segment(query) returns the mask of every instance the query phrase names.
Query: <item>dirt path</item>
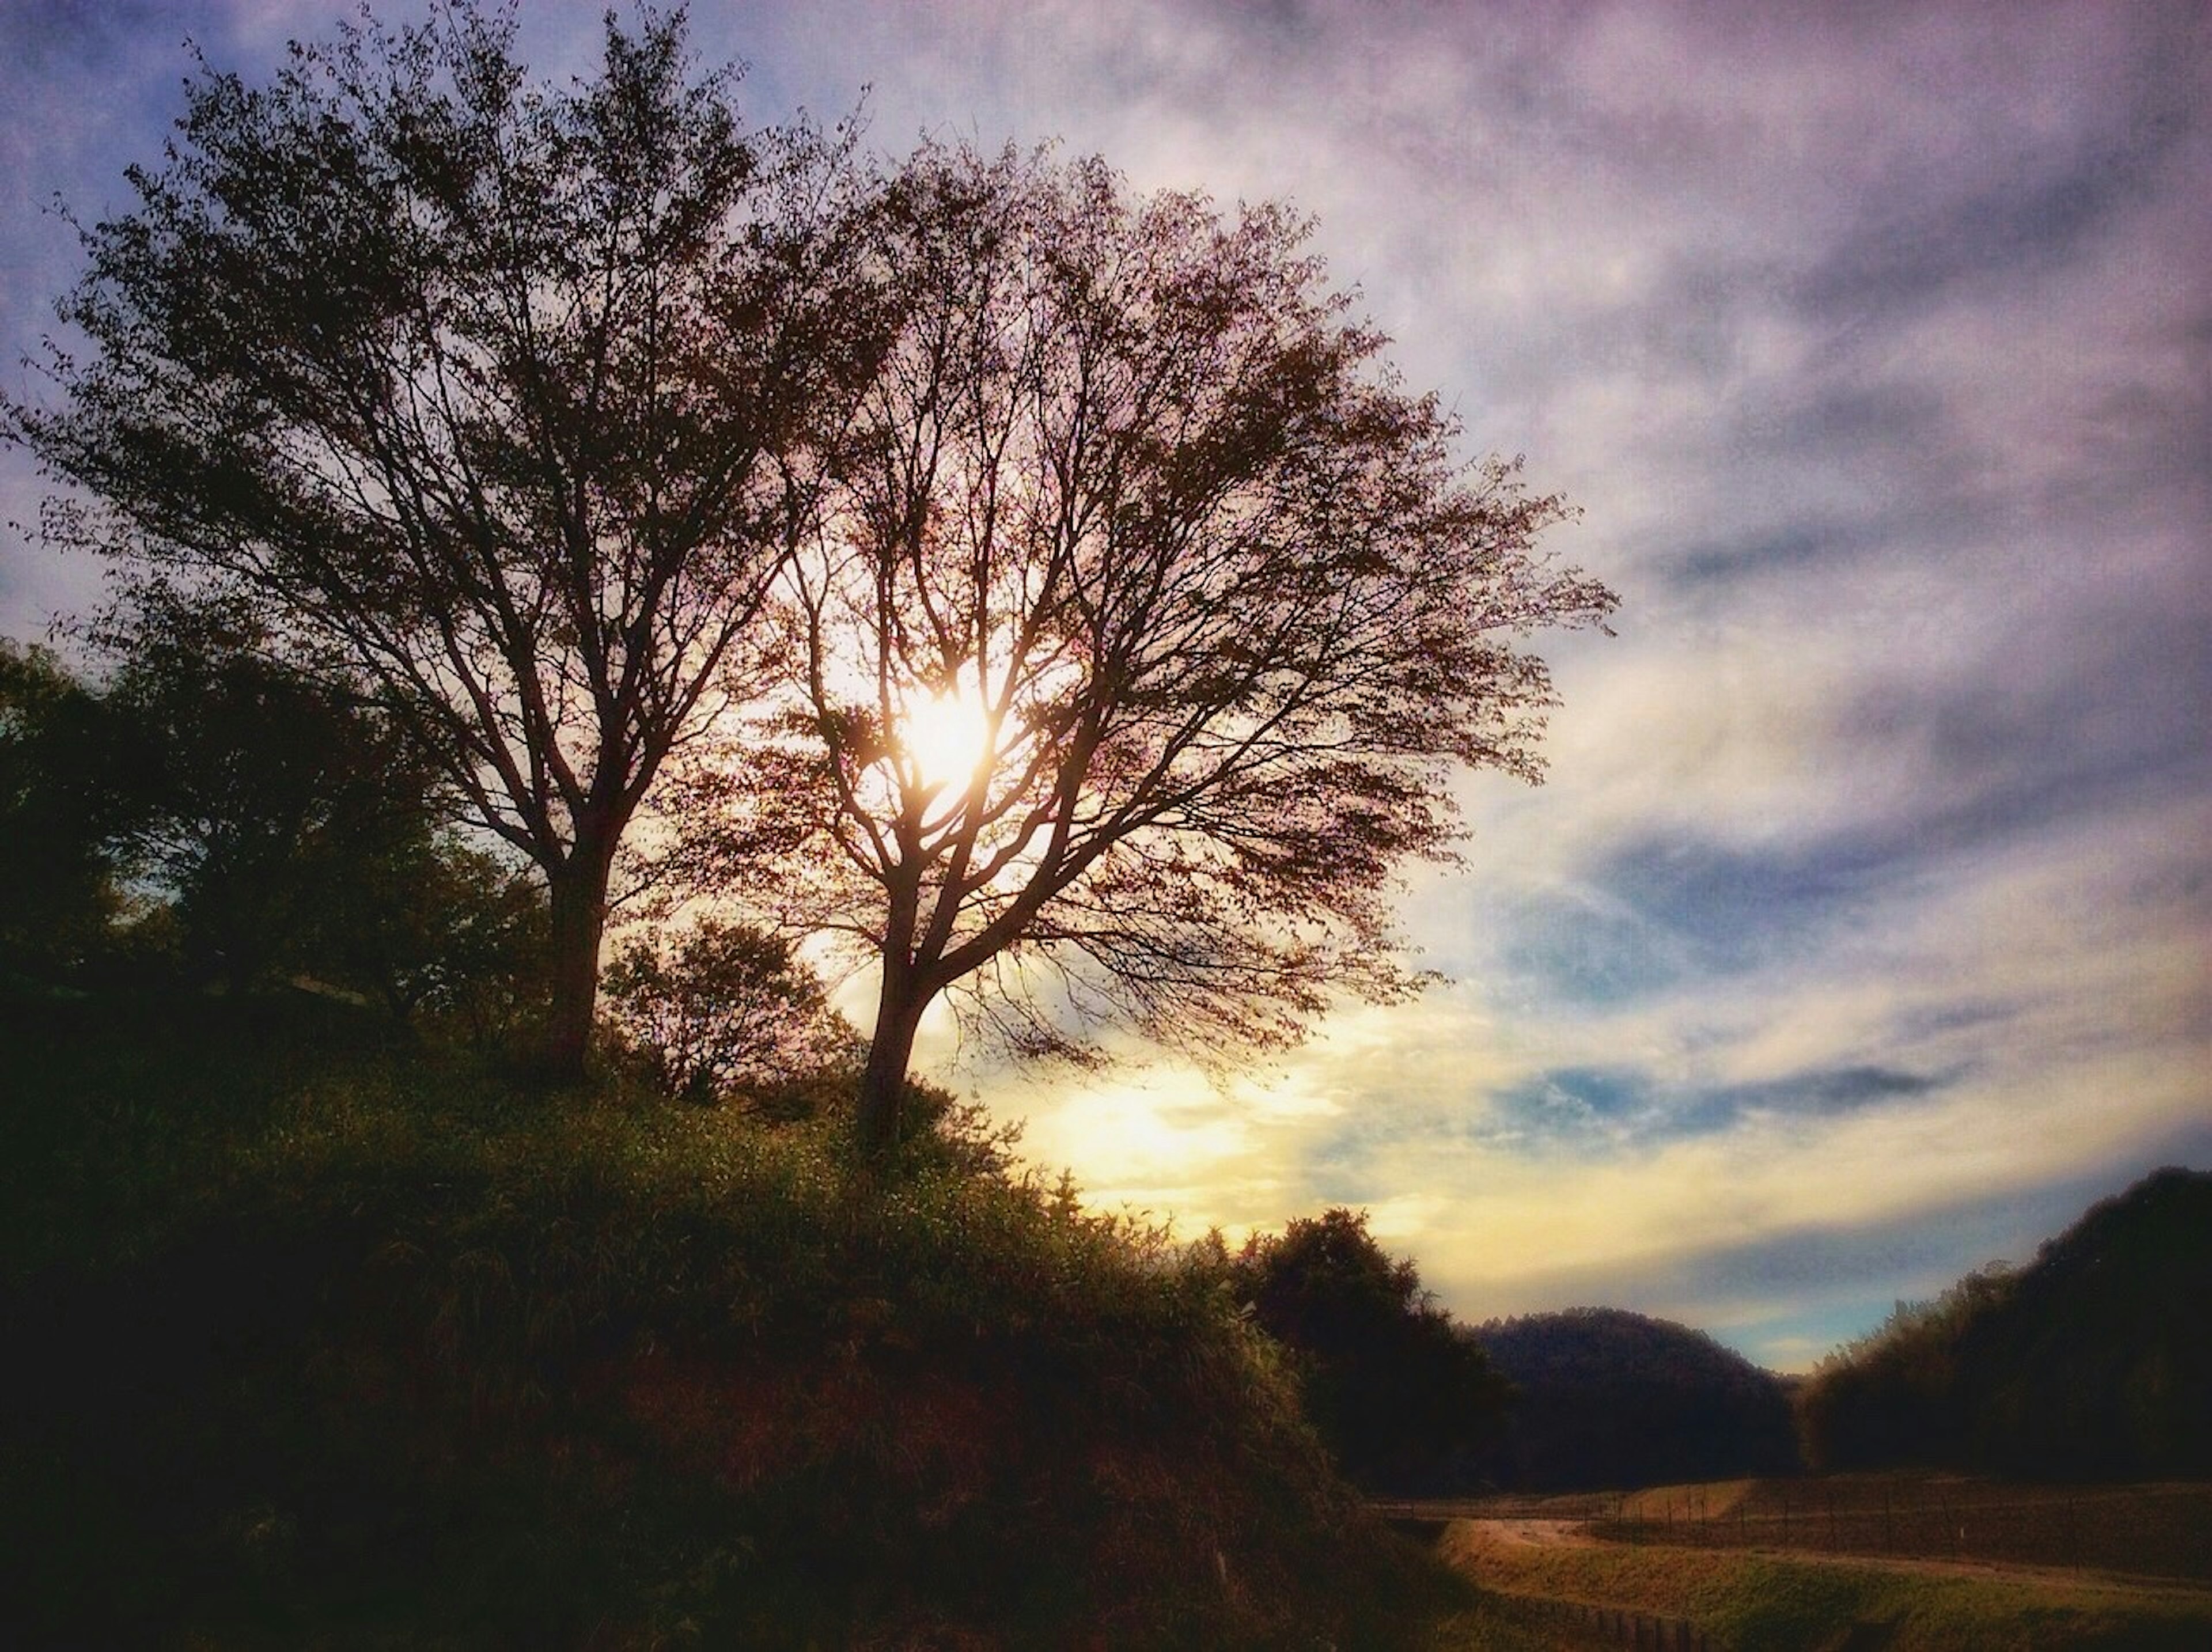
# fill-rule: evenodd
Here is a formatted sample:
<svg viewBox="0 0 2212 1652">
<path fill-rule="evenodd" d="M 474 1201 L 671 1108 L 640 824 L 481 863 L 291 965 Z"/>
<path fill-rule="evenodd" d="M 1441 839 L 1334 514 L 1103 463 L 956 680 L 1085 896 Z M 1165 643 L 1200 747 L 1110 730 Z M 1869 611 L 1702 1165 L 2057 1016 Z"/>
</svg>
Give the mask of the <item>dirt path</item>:
<svg viewBox="0 0 2212 1652">
<path fill-rule="evenodd" d="M 1582 1521 L 1516 1515 L 1496 1517 L 1457 1517 L 1451 1525 L 1480 1527 L 1485 1540 L 1501 1548 L 1535 1546 L 1682 1547 L 1686 1552 L 1759 1554 L 1832 1566 L 1924 1575 L 1975 1577 L 1995 1581 L 2032 1581 L 2106 1589 L 2119 1594 L 2137 1594 L 2147 1592 L 2186 1595 L 2212 1595 L 2212 1583 L 2081 1567 L 2040 1565 L 1986 1560 L 1864 1553 L 1773 1545 L 1631 1545 L 1592 1536 Z"/>
<path fill-rule="evenodd" d="M 1469 1522 L 1486 1527 L 1494 1540 L 1503 1544 L 1534 1546 L 1589 1546 L 1600 1541 L 1588 1534 L 1582 1521 L 1561 1519 L 1520 1517 L 1481 1520 Z"/>
</svg>

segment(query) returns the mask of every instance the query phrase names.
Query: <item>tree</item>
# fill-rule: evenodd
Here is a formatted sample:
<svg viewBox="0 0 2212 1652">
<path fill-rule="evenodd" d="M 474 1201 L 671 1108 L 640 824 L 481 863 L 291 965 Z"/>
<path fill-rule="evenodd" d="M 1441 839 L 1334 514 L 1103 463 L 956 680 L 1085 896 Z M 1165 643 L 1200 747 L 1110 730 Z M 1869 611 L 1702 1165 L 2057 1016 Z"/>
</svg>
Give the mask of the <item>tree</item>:
<svg viewBox="0 0 2212 1652">
<path fill-rule="evenodd" d="M 580 1072 L 592 1024 L 612 866 L 629 827 L 666 762 L 720 713 L 813 484 L 812 433 L 866 362 L 866 304 L 845 220 L 849 148 L 804 128 L 746 131 L 733 105 L 734 71 L 696 76 L 680 12 L 626 34 L 609 14 L 602 66 L 589 82 L 533 88 L 513 56 L 514 18 L 452 0 L 422 28 L 348 27 L 333 47 L 294 46 L 290 67 L 261 88 L 201 65 L 164 166 L 131 171 L 137 206 L 82 233 L 89 269 L 61 311 L 89 349 L 51 355 L 58 406 L 10 405 L 8 429 L 78 495 L 49 502 L 45 533 L 182 577 L 257 607 L 303 663 L 360 676 L 479 821 L 533 861 L 550 890 L 552 953 L 546 1056 L 557 1075 Z"/>
<path fill-rule="evenodd" d="M 0 816 L 11 850 L 0 888 L 0 960 L 14 973 L 62 980 L 133 953 L 136 975 L 196 987 L 251 991 L 301 978 L 380 1001 L 401 1020 L 428 1011 L 484 1033 L 506 1022 L 518 987 L 540 975 L 544 901 L 513 863 L 463 841 L 438 807 L 437 779 L 375 708 L 327 683 L 288 671 L 207 609 L 173 606 L 137 610 L 130 629 L 110 635 L 105 680 L 82 682 L 47 653 L 0 642 Z"/>
<path fill-rule="evenodd" d="M 1457 1471 L 1470 1452 L 1490 1438 L 1510 1389 L 1491 1366 L 1473 1332 L 1455 1321 L 1423 1289 L 1413 1261 L 1391 1257 L 1368 1233 L 1365 1215 L 1336 1206 L 1316 1218 L 1295 1218 L 1279 1236 L 1254 1235 L 1236 1263 L 1237 1281 L 1261 1328 L 1292 1351 L 1302 1368 L 1309 1416 L 1350 1479 L 1370 1489 L 1410 1492 L 1463 1488 Z"/>
<path fill-rule="evenodd" d="M 1523 1491 L 1613 1489 L 1796 1473 L 1800 1468 L 1788 1384 L 1699 1331 L 1616 1309 L 1580 1308 L 1485 1322 L 1473 1329 L 1492 1364 L 1519 1390 L 1502 1436 L 1471 1465 L 1497 1485 Z"/>
<path fill-rule="evenodd" d="M 669 944 L 657 937 L 635 938 L 617 950 L 607 970 L 605 987 L 617 1025 L 647 1058 L 667 1091 L 714 1101 L 741 1084 L 758 1084 L 840 1064 L 855 1042 L 852 1029 L 829 1004 L 820 981 L 793 954 L 788 942 L 756 926 L 702 920 Z"/>
<path fill-rule="evenodd" d="M 142 611 L 99 698 L 105 720 L 104 788 L 114 804 L 110 846 L 125 876 L 170 906 L 187 979 L 240 991 L 290 974 L 340 975 L 343 949 L 378 926 L 434 859 L 435 777 L 386 720 L 338 688 L 276 665 L 211 610 L 170 604 Z"/>
<path fill-rule="evenodd" d="M 1534 742 L 1552 695 L 1543 663 L 1513 645 L 1538 627 L 1596 623 L 1613 600 L 1599 584 L 1538 561 L 1531 543 L 1564 507 L 1522 489 L 1512 465 L 1455 463 L 1455 425 L 1434 397 L 1407 394 L 1305 244 L 1306 227 L 1272 205 L 1224 216 L 1189 195 L 1133 196 L 1104 164 L 923 149 L 890 188 L 880 260 L 898 276 L 898 324 L 792 579 L 804 647 L 782 701 L 783 769 L 721 835 L 726 862 L 773 869 L 777 916 L 857 937 L 882 970 L 878 1007 L 859 1108 L 862 1146 L 880 1154 L 896 1136 L 902 1084 L 923 1010 L 949 992 L 969 1025 L 1024 1053 L 1095 1054 L 1097 1029 L 1116 1022 L 1200 1053 L 1286 1043 L 1340 991 L 1389 1001 L 1419 984 L 1396 952 L 1389 898 L 1407 862 L 1449 859 L 1459 827 L 1449 782 L 1468 768 L 1537 776 Z M 758 846 L 795 842 L 808 852 L 776 859 Z"/>
</svg>

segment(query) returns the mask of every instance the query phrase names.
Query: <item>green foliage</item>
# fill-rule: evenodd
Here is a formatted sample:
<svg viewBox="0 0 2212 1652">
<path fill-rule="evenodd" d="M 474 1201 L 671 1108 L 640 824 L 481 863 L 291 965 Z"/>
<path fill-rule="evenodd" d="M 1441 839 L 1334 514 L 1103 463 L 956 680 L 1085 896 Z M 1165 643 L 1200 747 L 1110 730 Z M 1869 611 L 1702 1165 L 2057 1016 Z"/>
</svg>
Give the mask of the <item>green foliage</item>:
<svg viewBox="0 0 2212 1652">
<path fill-rule="evenodd" d="M 1232 1268 L 1237 1288 L 1260 1326 L 1293 1352 L 1309 1414 L 1348 1478 L 1370 1490 L 1423 1493 L 1459 1489 L 1469 1483 L 1471 1455 L 1492 1436 L 1509 1391 L 1468 1330 L 1453 1321 L 1422 1288 L 1413 1260 L 1390 1257 L 1368 1233 L 1365 1216 L 1338 1206 L 1316 1218 L 1294 1219 L 1279 1236 L 1255 1235 Z"/>
<path fill-rule="evenodd" d="M 51 658 L 9 648 L 0 658 L 0 692 L 8 697 L 0 745 L 8 806 L 23 851 L 9 860 L 0 962 L 21 980 L 91 986 L 166 981 L 189 990 L 260 991 L 291 984 L 375 1002 L 399 1019 L 449 1023 L 482 1038 L 510 1030 L 538 990 L 545 922 L 544 898 L 507 862 L 464 841 L 443 825 L 436 779 L 379 710 L 329 682 L 298 674 L 265 652 L 265 639 L 212 609 L 148 599 L 112 623 L 112 673 L 97 687 L 80 682 Z"/>
<path fill-rule="evenodd" d="M 830 1005 L 819 979 L 793 955 L 788 942 L 754 926 L 700 920 L 671 941 L 657 934 L 631 939 L 618 948 L 604 971 L 602 993 L 616 1029 L 665 1092 L 699 1101 L 721 1100 L 743 1089 L 757 1093 L 780 1086 L 795 1074 L 856 1066 L 861 1041 L 851 1027 Z"/>
<path fill-rule="evenodd" d="M 1491 1359 L 1519 1392 L 1505 1430 L 1483 1465 L 1498 1485 L 1532 1490 L 1615 1489 L 1748 1474 L 1788 1473 L 1798 1467 L 1789 1397 L 1782 1382 L 1700 1332 L 1618 1309 L 1583 1309 L 1485 1323 L 1475 1333 Z"/>
<path fill-rule="evenodd" d="M 782 1129 L 626 1090 L 559 1102 L 508 1091 L 473 1066 L 363 1044 L 337 1060 L 339 1022 L 258 1027 L 241 1066 L 242 1001 L 139 1033 L 128 1059 L 84 1036 L 50 1058 L 30 1125 L 14 1116 L 0 1305 L 17 1397 L 0 1422 L 0 1636 L 14 1643 L 289 1644 L 311 1636 L 384 1643 L 1238 1647 L 1394 1644 L 1450 1592 L 1364 1518 L 1299 1417 L 1292 1377 L 1237 1307 L 1221 1258 L 1123 1220 L 1086 1215 L 1066 1187 L 978 1170 L 960 1144 L 914 1136 L 890 1186 L 854 1179 L 838 1115 Z"/>
<path fill-rule="evenodd" d="M 1959 1461 L 1965 1420 L 1957 1388 L 1960 1346 L 1975 1319 L 2002 1298 L 2014 1283 L 2014 1272 L 2000 1263 L 1968 1274 L 1935 1300 L 1898 1303 L 1882 1325 L 1825 1358 L 1796 1398 L 1798 1424 L 1808 1461 L 1822 1471 Z"/>
<path fill-rule="evenodd" d="M 2046 1478 L 2148 1478 L 2212 1475 L 2212 1175 L 2168 1168 L 2094 1208 L 2020 1271 L 1993 1268 L 1967 1277 L 1932 1303 L 1901 1304 L 1883 1327 L 1824 1362 L 1800 1396 L 1800 1422 L 1808 1456 L 1819 1466 L 1843 1468 L 1930 1463 Z"/>
<path fill-rule="evenodd" d="M 87 268 L 59 311 L 81 343 L 47 357 L 52 404 L 0 402 L 0 428 L 73 491 L 42 513 L 44 536 L 216 591 L 261 615 L 290 648 L 371 690 L 473 821 L 538 866 L 551 889 L 550 1054 L 581 1066 L 612 862 L 664 763 L 738 697 L 767 596 L 813 493 L 821 440 L 869 363 L 866 298 L 844 229 L 851 146 L 805 127 L 749 131 L 738 116 L 732 70 L 702 73 L 687 53 L 684 15 L 647 12 L 635 34 L 608 13 L 601 63 L 589 76 L 534 87 L 517 56 L 513 8 L 453 0 L 415 27 L 343 25 L 333 42 L 301 45 L 264 85 L 198 63 L 165 155 L 128 172 L 131 204 L 81 231 Z"/>
</svg>

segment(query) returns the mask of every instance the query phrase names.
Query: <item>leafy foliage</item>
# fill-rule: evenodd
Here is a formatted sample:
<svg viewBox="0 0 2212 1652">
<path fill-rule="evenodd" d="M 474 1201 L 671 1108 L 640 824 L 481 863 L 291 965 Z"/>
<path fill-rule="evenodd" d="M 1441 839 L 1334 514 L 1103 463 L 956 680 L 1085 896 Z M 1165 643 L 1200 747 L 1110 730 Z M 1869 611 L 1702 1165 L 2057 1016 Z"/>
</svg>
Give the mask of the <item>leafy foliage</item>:
<svg viewBox="0 0 2212 1652">
<path fill-rule="evenodd" d="M 363 681 L 477 821 L 538 865 L 551 890 L 553 1060 L 574 1068 L 589 1030 L 611 865 L 661 766 L 722 707 L 805 499 L 813 422 L 865 363 L 840 197 L 841 148 L 806 130 L 746 131 L 727 75 L 696 74 L 678 13 L 625 34 L 610 13 L 602 67 L 590 80 L 534 88 L 514 56 L 514 15 L 456 0 L 417 29 L 348 27 L 332 46 L 295 46 L 290 67 L 259 88 L 201 65 L 164 166 L 131 171 L 137 206 L 82 233 L 89 269 L 61 311 L 89 347 L 49 361 L 58 406 L 9 405 L 8 429 L 78 494 L 48 502 L 46 537 L 188 578 L 258 612 L 302 659 Z"/>
<path fill-rule="evenodd" d="M 1616 1489 L 1750 1474 L 1789 1473 L 1798 1468 L 1788 1392 L 1782 1381 L 1698 1331 L 1619 1309 L 1588 1308 L 1486 1322 L 1474 1332 L 1484 1350 L 1519 1393 L 1507 1427 L 1484 1467 L 1500 1485 L 1530 1490 Z"/>
<path fill-rule="evenodd" d="M 1259 1324 L 1294 1354 L 1309 1414 L 1348 1478 L 1370 1490 L 1416 1493 L 1466 1489 L 1474 1454 L 1493 1435 L 1509 1391 L 1468 1330 L 1455 1322 L 1421 1287 L 1414 1262 L 1389 1256 L 1367 1232 L 1365 1216 L 1338 1206 L 1316 1218 L 1294 1219 L 1280 1235 L 1255 1235 L 1237 1260 L 1233 1277 Z"/>
<path fill-rule="evenodd" d="M 789 942 L 752 926 L 702 920 L 669 943 L 657 936 L 632 938 L 616 951 L 605 971 L 605 991 L 615 1028 L 647 1061 L 663 1090 L 701 1101 L 721 1100 L 742 1086 L 760 1087 L 826 1068 L 855 1068 L 859 1036 L 830 1005 L 819 980 L 793 956 Z"/>
<path fill-rule="evenodd" d="M 5 669 L 17 680 L 1 749 L 10 770 L 9 799 L 22 830 L 24 884 L 4 938 L 15 974 L 50 986 L 120 981 L 253 992 L 290 981 L 372 999 L 401 1019 L 447 1018 L 483 1037 L 508 1029 L 535 992 L 544 939 L 544 899 L 510 865 L 464 842 L 441 823 L 434 776 L 374 705 L 277 664 L 205 608 L 143 608 L 113 639 L 122 650 L 108 682 L 81 683 L 52 659 L 8 651 Z"/>
<path fill-rule="evenodd" d="M 877 257 L 894 275 L 896 326 L 791 574 L 801 648 L 767 721 L 783 750 L 720 846 L 729 878 L 794 922 L 853 935 L 883 967 L 883 994 L 861 1103 L 866 1136 L 886 1140 L 921 1010 L 949 992 L 969 1025 L 1025 1054 L 1095 1055 L 1094 1030 L 1115 1023 L 1199 1053 L 1291 1042 L 1337 993 L 1392 1000 L 1419 984 L 1395 951 L 1389 894 L 1407 860 L 1448 859 L 1458 829 L 1449 780 L 1465 768 L 1536 776 L 1535 739 L 1552 694 L 1543 664 L 1516 645 L 1535 629 L 1598 622 L 1613 601 L 1603 586 L 1535 557 L 1534 538 L 1566 513 L 1558 499 L 1526 493 L 1507 464 L 1463 469 L 1450 453 L 1458 429 L 1434 397 L 1406 393 L 1286 211 L 1263 206 L 1226 216 L 1192 195 L 1134 196 L 1105 165 L 925 146 L 890 185 Z M 943 765 L 920 730 L 951 706 L 975 726 L 973 750 Z M 804 844 L 801 857 L 763 862 L 762 841 Z"/>
<path fill-rule="evenodd" d="M 70 979 L 105 952 L 125 902 L 107 846 L 118 824 L 104 758 L 104 720 L 98 700 L 51 652 L 0 639 L 0 839 L 8 847 L 0 859 L 0 975 L 52 981 Z"/>
<path fill-rule="evenodd" d="M 1881 1329 L 1825 1361 L 1805 1388 L 1800 1410 L 1808 1455 L 1820 1467 L 1841 1468 L 1929 1463 L 2041 1477 L 2121 1478 L 2212 1475 L 2212 1175 L 2169 1167 L 2094 1207 L 2020 1271 L 1996 1268 L 1969 1276 L 1933 1303 L 1903 1304 Z"/>
</svg>

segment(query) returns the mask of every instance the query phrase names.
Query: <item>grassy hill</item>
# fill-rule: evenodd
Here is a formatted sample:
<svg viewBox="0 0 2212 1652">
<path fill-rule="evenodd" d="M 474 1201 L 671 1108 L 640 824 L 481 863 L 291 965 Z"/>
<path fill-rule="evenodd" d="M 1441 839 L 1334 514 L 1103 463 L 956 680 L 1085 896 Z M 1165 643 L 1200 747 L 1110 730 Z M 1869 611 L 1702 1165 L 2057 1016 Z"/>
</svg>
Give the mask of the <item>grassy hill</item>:
<svg viewBox="0 0 2212 1652">
<path fill-rule="evenodd" d="M 854 1182 L 831 1122 L 781 1127 L 616 1089 L 579 1099 L 532 1096 L 477 1064 L 394 1048 L 337 1007 L 200 1000 L 187 1005 L 9 1006 L 11 1094 L 0 1114 L 0 1341 L 10 1350 L 0 1429 L 0 1642 L 13 1646 L 1308 1647 L 1401 1644 L 1455 1586 L 1368 1519 L 1323 1461 L 1273 1347 L 1237 1312 L 1218 1264 L 994 1167 L 988 1145 L 957 1132 L 916 1141 L 895 1186 Z"/>
<path fill-rule="evenodd" d="M 1782 1381 L 1698 1331 L 1619 1309 L 1588 1308 L 1490 1321 L 1475 1333 L 1492 1363 L 1520 1390 L 1491 1462 L 1492 1479 L 1510 1489 L 1536 1491 L 1621 1488 L 1791 1471 L 1798 1465 L 1788 1393 Z"/>
<path fill-rule="evenodd" d="M 2212 1174 L 2167 1168 L 2093 1208 L 2022 1269 L 1973 1274 L 1935 1303 L 1902 1305 L 1887 1325 L 1820 1367 L 1801 1398 L 1807 1449 L 1818 1466 L 1836 1469 L 1928 1464 L 2023 1476 L 2115 1479 L 2212 1477 Z"/>
</svg>

